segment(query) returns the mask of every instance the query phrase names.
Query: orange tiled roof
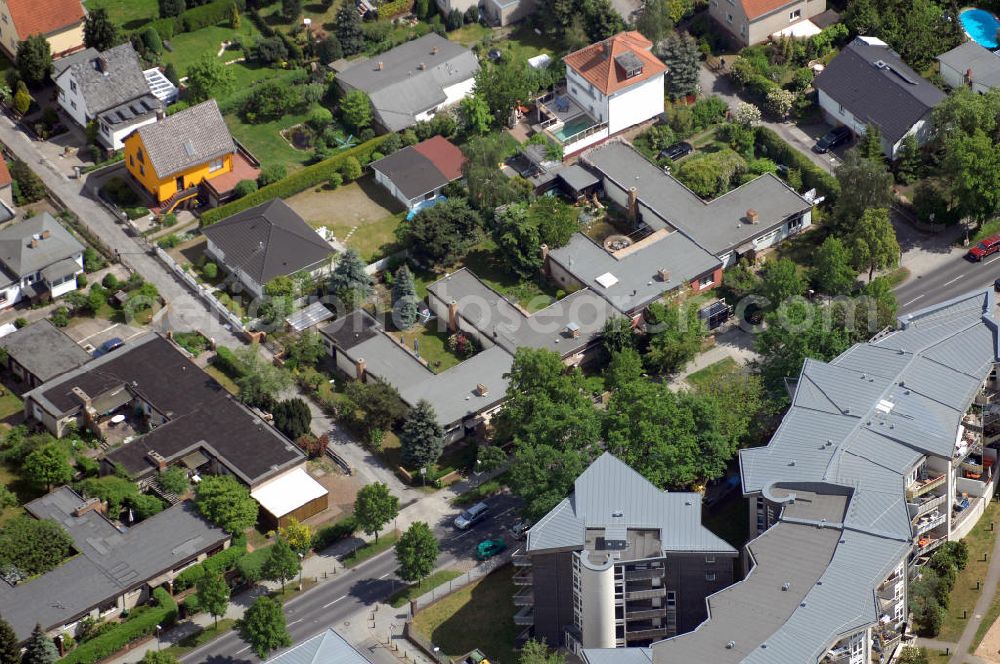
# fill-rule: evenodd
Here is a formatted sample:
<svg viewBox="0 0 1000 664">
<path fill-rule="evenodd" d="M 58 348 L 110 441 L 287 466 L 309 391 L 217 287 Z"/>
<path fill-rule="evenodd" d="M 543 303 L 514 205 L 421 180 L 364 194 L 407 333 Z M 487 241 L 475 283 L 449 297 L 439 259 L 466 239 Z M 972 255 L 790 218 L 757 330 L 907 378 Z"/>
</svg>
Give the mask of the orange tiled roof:
<svg viewBox="0 0 1000 664">
<path fill-rule="evenodd" d="M 753 20 L 759 17 L 772 12 L 786 5 L 792 4 L 793 0 L 741 0 L 741 3 L 748 20 Z"/>
<path fill-rule="evenodd" d="M 23 40 L 32 35 L 37 34 L 46 35 L 82 21 L 85 16 L 84 10 L 80 0 L 7 0 L 8 8 L 19 38 Z"/>
<path fill-rule="evenodd" d="M 600 42 L 588 46 L 564 57 L 565 64 L 607 95 L 653 77 L 666 71 L 667 67 L 650 52 L 652 43 L 635 30 L 620 33 Z M 616 64 L 615 58 L 632 52 L 642 64 L 642 73 L 626 79 L 626 72 Z"/>
<path fill-rule="evenodd" d="M 0 188 L 4 187 L 12 183 L 12 178 L 9 171 L 6 161 L 2 158 L 0 158 Z"/>
</svg>

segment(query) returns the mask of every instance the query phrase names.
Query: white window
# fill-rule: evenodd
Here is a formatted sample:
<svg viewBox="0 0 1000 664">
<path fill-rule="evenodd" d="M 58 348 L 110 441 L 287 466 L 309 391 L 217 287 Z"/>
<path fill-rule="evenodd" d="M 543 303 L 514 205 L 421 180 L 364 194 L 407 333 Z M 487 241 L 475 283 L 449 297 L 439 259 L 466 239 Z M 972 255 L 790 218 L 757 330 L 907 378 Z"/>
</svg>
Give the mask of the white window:
<svg viewBox="0 0 1000 664">
<path fill-rule="evenodd" d="M 77 105 L 75 101 L 71 101 L 71 107 L 74 109 L 78 108 L 77 107 Z"/>
<path fill-rule="evenodd" d="M 108 134 L 110 134 L 110 129 L 107 123 L 102 122 L 101 127 L 102 132 L 107 135 Z"/>
<path fill-rule="evenodd" d="M 70 83 L 70 87 L 71 91 L 76 92 L 77 90 L 77 85 L 75 81 L 71 80 Z"/>
<path fill-rule="evenodd" d="M 801 18 L 801 9 L 795 9 L 789 13 L 789 21 L 794 21 Z"/>
<path fill-rule="evenodd" d="M 788 229 L 791 231 L 800 228 L 803 224 L 803 217 L 800 215 L 793 219 L 788 222 Z"/>
<path fill-rule="evenodd" d="M 223 160 L 221 159 L 216 160 L 212 161 L 209 167 L 209 172 L 214 172 L 223 169 Z"/>
<path fill-rule="evenodd" d="M 666 596 L 666 607 L 676 607 L 677 602 L 676 597 L 676 591 L 667 591 Z"/>
<path fill-rule="evenodd" d="M 716 573 L 714 572 L 706 572 L 705 576 L 705 580 L 708 581 L 715 581 L 716 579 Z"/>
<path fill-rule="evenodd" d="M 703 277 L 699 281 L 699 288 L 702 289 L 710 287 L 714 284 L 714 275 L 708 275 Z"/>
<path fill-rule="evenodd" d="M 713 554 L 709 556 L 705 556 L 705 563 L 708 564 L 713 564 L 716 562 L 716 558 Z"/>
</svg>

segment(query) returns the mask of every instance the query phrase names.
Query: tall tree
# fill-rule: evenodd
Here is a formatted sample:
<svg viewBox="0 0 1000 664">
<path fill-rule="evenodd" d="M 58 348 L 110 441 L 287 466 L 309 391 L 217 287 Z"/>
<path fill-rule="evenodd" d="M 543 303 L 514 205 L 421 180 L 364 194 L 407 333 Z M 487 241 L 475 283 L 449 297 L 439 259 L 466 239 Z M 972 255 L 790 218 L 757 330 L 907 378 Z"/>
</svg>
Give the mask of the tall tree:
<svg viewBox="0 0 1000 664">
<path fill-rule="evenodd" d="M 343 57 L 343 50 L 335 33 L 329 33 L 317 46 L 317 56 L 322 64 L 328 64 Z"/>
<path fill-rule="evenodd" d="M 300 569 L 300 563 L 298 555 L 291 547 L 287 541 L 279 537 L 270 548 L 262 566 L 262 572 L 263 578 L 273 581 L 279 581 L 283 592 L 287 581 L 293 579 Z"/>
<path fill-rule="evenodd" d="M 404 245 L 408 246 L 411 254 L 417 259 L 436 265 L 450 265 L 464 256 L 468 250 L 478 242 L 481 235 L 482 221 L 478 213 L 469 206 L 465 199 L 452 198 L 420 211 L 409 220 L 404 219 L 396 229 L 396 235 Z"/>
<path fill-rule="evenodd" d="M 364 36 L 361 25 L 361 20 L 353 3 L 342 3 L 337 12 L 335 21 L 336 27 L 335 33 L 345 56 L 349 57 L 359 54 L 364 48 Z"/>
<path fill-rule="evenodd" d="M 900 257 L 900 251 L 895 232 L 886 209 L 868 209 L 864 214 L 851 240 L 855 266 L 859 269 L 868 269 L 868 276 L 870 281 L 873 277 L 876 269 L 883 269 L 897 265 Z"/>
<path fill-rule="evenodd" d="M 611 358 L 605 373 L 605 385 L 608 389 L 613 391 L 636 380 L 640 379 L 644 372 L 642 358 L 634 348 L 626 347 L 611 354 Z"/>
<path fill-rule="evenodd" d="M 701 349 L 701 345 L 707 332 L 703 321 L 699 318 L 697 308 L 693 306 L 655 302 L 648 307 L 646 315 L 650 341 L 646 356 L 646 362 L 652 370 L 662 373 L 673 373 L 681 370 Z"/>
<path fill-rule="evenodd" d="M 360 304 L 371 295 L 373 289 L 371 277 L 366 273 L 366 265 L 354 249 L 349 248 L 345 253 L 341 255 L 329 279 L 329 289 L 343 303 L 345 310 L 350 311 Z"/>
<path fill-rule="evenodd" d="M 238 347 L 233 353 L 242 372 L 236 381 L 240 389 L 239 398 L 246 403 L 260 406 L 271 403 L 276 396 L 291 385 L 292 379 L 288 371 L 276 367 L 273 363 L 265 361 L 256 345 Z"/>
<path fill-rule="evenodd" d="M 882 162 L 867 159 L 855 148 L 848 151 L 843 162 L 835 171 L 835 175 L 841 186 L 834 212 L 835 225 L 841 236 L 850 234 L 865 211 L 870 208 L 888 208 L 892 202 L 892 195 L 891 191 L 892 177 Z"/>
<path fill-rule="evenodd" d="M 427 467 L 435 463 L 440 456 L 444 445 L 444 433 L 441 425 L 437 422 L 436 415 L 430 403 L 425 400 L 420 400 L 407 416 L 404 422 L 399 436 L 403 462 L 408 467 L 412 469 Z"/>
<path fill-rule="evenodd" d="M 428 575 L 433 569 L 439 554 L 439 543 L 426 523 L 418 521 L 412 524 L 396 543 L 395 550 L 399 568 L 398 575 L 405 581 L 413 583 L 418 582 Z"/>
<path fill-rule="evenodd" d="M 769 308 L 773 310 L 777 308 L 792 297 L 802 295 L 805 290 L 805 283 L 799 275 L 796 264 L 788 258 L 767 261 L 762 271 L 762 279 L 757 290 L 760 295 L 767 299 Z"/>
<path fill-rule="evenodd" d="M 281 5 L 281 13 L 284 20 L 290 23 L 296 21 L 302 12 L 302 0 L 282 0 Z"/>
<path fill-rule="evenodd" d="M 105 7 L 98 7 L 89 11 L 85 19 L 84 30 L 84 42 L 85 46 L 101 51 L 105 51 L 118 44 L 118 28 L 112 21 Z"/>
<path fill-rule="evenodd" d="M 864 132 L 859 139 L 857 148 L 862 156 L 876 162 L 881 162 L 883 158 L 882 141 L 881 132 L 877 125 L 868 122 Z"/>
<path fill-rule="evenodd" d="M 41 625 L 37 624 L 34 629 L 25 646 L 25 650 L 21 657 L 21 664 L 54 664 L 59 658 L 58 652 L 54 643 L 42 630 Z"/>
<path fill-rule="evenodd" d="M 511 118 L 515 105 L 528 100 L 533 91 L 527 61 L 522 58 L 513 58 L 485 64 L 475 76 L 474 93 L 486 103 L 492 114 L 495 127 L 505 127 Z"/>
<path fill-rule="evenodd" d="M 340 113 L 343 121 L 352 131 L 359 132 L 371 126 L 373 118 L 372 104 L 369 97 L 363 90 L 355 89 L 345 94 L 340 103 Z"/>
<path fill-rule="evenodd" d="M 489 131 L 492 120 L 492 116 L 489 106 L 485 100 L 480 96 L 474 94 L 466 96 L 462 99 L 459 105 L 459 111 L 464 127 L 470 134 L 477 135 L 482 135 Z"/>
<path fill-rule="evenodd" d="M 354 508 L 355 520 L 359 528 L 368 535 L 374 535 L 377 543 L 379 532 L 386 524 L 397 516 L 399 511 L 399 502 L 397 497 L 391 494 L 387 485 L 383 483 L 375 483 L 366 485 L 357 492 Z"/>
<path fill-rule="evenodd" d="M 179 496 L 186 494 L 190 487 L 190 485 L 187 472 L 179 466 L 171 466 L 166 470 L 158 474 L 157 478 L 160 485 L 164 490 Z"/>
<path fill-rule="evenodd" d="M 308 552 L 311 547 L 313 539 L 312 527 L 301 523 L 292 516 L 286 525 L 279 527 L 279 535 L 282 540 L 286 541 L 295 553 L 303 556 Z"/>
<path fill-rule="evenodd" d="M 280 401 L 273 407 L 272 412 L 275 427 L 293 441 L 310 432 L 311 426 L 312 414 L 306 402 L 301 397 Z"/>
<path fill-rule="evenodd" d="M 0 530 L 0 565 L 11 565 L 26 576 L 32 576 L 45 573 L 63 562 L 72 549 L 73 541 L 67 533 L 53 520 L 38 520 L 23 515 L 7 522 Z"/>
<path fill-rule="evenodd" d="M 0 617 L 0 664 L 19 664 L 21 660 L 21 654 L 16 634 L 10 624 Z"/>
<path fill-rule="evenodd" d="M 621 16 L 609 0 L 581 0 L 579 8 L 583 18 L 586 33 L 591 43 L 606 39 L 624 30 L 625 26 Z"/>
<path fill-rule="evenodd" d="M 241 533 L 254 525 L 257 519 L 258 505 L 250 496 L 249 490 L 232 476 L 207 476 L 198 484 L 195 494 L 195 504 L 202 516 L 234 535 Z"/>
<path fill-rule="evenodd" d="M 830 295 L 846 295 L 853 289 L 857 274 L 852 265 L 851 255 L 848 249 L 838 237 L 830 235 L 816 251 L 810 274 L 810 280 L 820 292 Z"/>
<path fill-rule="evenodd" d="M 263 661 L 272 650 L 291 645 L 292 641 L 286 625 L 286 621 L 281 604 L 276 600 L 266 596 L 261 596 L 249 607 L 243 617 L 237 621 L 237 628 L 241 637 L 249 644 L 256 655 Z"/>
<path fill-rule="evenodd" d="M 909 184 L 918 178 L 922 169 L 922 161 L 919 146 L 915 134 L 911 133 L 903 137 L 900 148 L 897 152 L 897 159 L 895 165 L 896 176 L 899 181 L 904 184 Z"/>
<path fill-rule="evenodd" d="M 184 12 L 186 8 L 185 0 L 159 0 L 159 17 L 164 18 L 178 16 Z"/>
<path fill-rule="evenodd" d="M 637 13 L 635 24 L 636 29 L 654 45 L 654 50 L 666 37 L 673 27 L 673 21 L 670 15 L 670 8 L 668 0 L 644 0 Z"/>
<path fill-rule="evenodd" d="M 396 327 L 401 330 L 409 329 L 416 323 L 418 314 L 418 299 L 412 273 L 407 265 L 403 264 L 395 273 L 392 290 L 393 308 L 393 320 Z"/>
<path fill-rule="evenodd" d="M 527 199 L 527 194 L 523 188 L 517 185 L 518 180 L 507 176 L 496 166 L 515 153 L 518 147 L 508 133 L 498 133 L 472 138 L 461 148 L 466 159 L 462 168 L 463 176 L 468 188 L 470 204 L 477 209 L 490 212 L 501 205 Z"/>
<path fill-rule="evenodd" d="M 193 103 L 199 103 L 208 99 L 223 96 L 235 87 L 235 75 L 232 69 L 226 66 L 212 54 L 206 54 L 187 68 L 187 97 Z"/>
<path fill-rule="evenodd" d="M 197 604 L 214 618 L 216 628 L 218 625 L 218 618 L 225 615 L 230 599 L 230 588 L 221 572 L 208 572 L 196 582 Z"/>
<path fill-rule="evenodd" d="M 28 480 L 40 487 L 44 487 L 47 491 L 51 489 L 53 485 L 67 483 L 72 479 L 73 471 L 67 459 L 64 449 L 56 443 L 48 443 L 30 453 L 25 459 L 22 466 L 22 471 Z"/>
<path fill-rule="evenodd" d="M 699 83 L 700 59 L 701 55 L 696 40 L 687 32 L 669 31 L 659 49 L 659 56 L 667 66 L 667 71 L 665 77 L 667 91 L 670 97 L 675 100 L 696 93 Z"/>
<path fill-rule="evenodd" d="M 636 344 L 636 338 L 635 333 L 631 319 L 623 316 L 612 316 L 607 319 L 604 324 L 601 332 L 603 346 L 606 351 L 611 354 L 627 349 L 634 349 Z"/>
<path fill-rule="evenodd" d="M 52 56 L 49 43 L 43 35 L 35 34 L 18 43 L 16 57 L 17 68 L 22 80 L 30 86 L 36 86 L 42 83 L 49 75 L 52 69 Z"/>
<path fill-rule="evenodd" d="M 947 174 L 952 184 L 953 195 L 963 213 L 982 223 L 996 215 L 1000 207 L 1000 146 L 982 130 L 978 129 L 970 135 L 960 135 L 948 140 L 944 159 L 941 167 L 943 172 Z"/>
</svg>

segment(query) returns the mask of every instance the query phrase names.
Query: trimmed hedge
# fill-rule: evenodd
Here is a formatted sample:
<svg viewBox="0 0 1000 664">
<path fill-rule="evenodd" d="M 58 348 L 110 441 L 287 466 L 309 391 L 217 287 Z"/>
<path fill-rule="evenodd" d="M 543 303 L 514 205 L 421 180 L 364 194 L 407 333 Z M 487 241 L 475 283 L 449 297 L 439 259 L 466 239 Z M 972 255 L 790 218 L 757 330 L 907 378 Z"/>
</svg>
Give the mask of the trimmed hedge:
<svg viewBox="0 0 1000 664">
<path fill-rule="evenodd" d="M 827 202 L 833 204 L 840 192 L 840 183 L 835 177 L 826 172 L 815 164 L 807 157 L 786 142 L 775 132 L 767 127 L 760 126 L 756 128 L 756 142 L 760 153 L 776 162 L 781 163 L 791 168 L 796 168 L 801 172 L 803 185 L 808 189 L 815 188 L 820 195 L 826 196 Z"/>
<path fill-rule="evenodd" d="M 353 156 L 363 164 L 368 163 L 371 153 L 377 150 L 386 137 L 377 137 L 320 162 L 306 167 L 273 184 L 266 186 L 251 194 L 222 206 L 210 210 L 201 215 L 200 223 L 202 227 L 211 225 L 225 218 L 259 204 L 278 198 L 285 199 L 309 188 L 323 183 L 339 172 L 344 162 Z"/>
<path fill-rule="evenodd" d="M 245 556 L 247 550 L 245 537 L 239 537 L 233 541 L 230 547 L 208 558 L 203 562 L 188 568 L 179 574 L 174 581 L 174 592 L 178 592 L 193 586 L 208 573 L 214 574 L 223 573 L 235 569 L 240 559 Z"/>
<path fill-rule="evenodd" d="M 135 615 L 118 626 L 95 638 L 82 644 L 59 661 L 63 664 L 93 664 L 118 652 L 131 642 L 155 632 L 157 625 L 168 626 L 176 619 L 178 606 L 172 597 L 162 588 L 157 587 L 152 593 L 156 605 L 141 612 L 137 611 Z"/>
<path fill-rule="evenodd" d="M 167 17 L 152 21 L 135 31 L 135 33 L 145 32 L 149 28 L 153 28 L 159 35 L 162 41 L 172 39 L 178 28 L 178 17 Z"/>
<path fill-rule="evenodd" d="M 218 346 L 215 357 L 212 362 L 219 370 L 234 379 L 243 376 L 244 370 L 235 356 L 232 350 L 224 346 Z"/>
<path fill-rule="evenodd" d="M 317 530 L 314 534 L 311 546 L 316 551 L 320 551 L 340 540 L 352 536 L 357 529 L 356 519 L 351 515 L 337 523 Z"/>
<path fill-rule="evenodd" d="M 207 4 L 187 10 L 180 17 L 180 24 L 184 32 L 192 32 L 207 27 L 214 26 L 229 19 L 235 0 L 216 0 Z"/>
</svg>

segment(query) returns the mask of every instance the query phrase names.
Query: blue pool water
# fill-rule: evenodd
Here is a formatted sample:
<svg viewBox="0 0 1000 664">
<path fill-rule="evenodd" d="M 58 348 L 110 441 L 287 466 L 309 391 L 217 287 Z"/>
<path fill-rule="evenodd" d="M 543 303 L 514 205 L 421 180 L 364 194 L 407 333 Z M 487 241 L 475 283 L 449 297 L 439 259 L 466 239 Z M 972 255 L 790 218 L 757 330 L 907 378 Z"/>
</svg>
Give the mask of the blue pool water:
<svg viewBox="0 0 1000 664">
<path fill-rule="evenodd" d="M 587 115 L 581 115 L 568 121 L 559 129 L 553 132 L 560 141 L 564 142 L 569 138 L 595 124 Z"/>
<path fill-rule="evenodd" d="M 988 11 L 980 9 L 968 9 L 960 12 L 960 20 L 967 34 L 975 41 L 985 48 L 994 49 L 998 48 L 997 32 L 1000 27 L 1000 20 Z"/>
</svg>

